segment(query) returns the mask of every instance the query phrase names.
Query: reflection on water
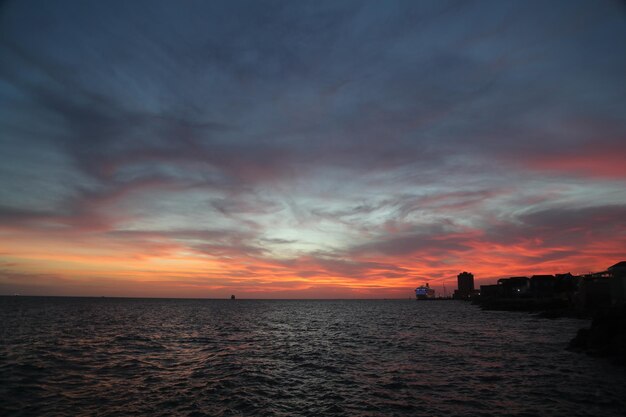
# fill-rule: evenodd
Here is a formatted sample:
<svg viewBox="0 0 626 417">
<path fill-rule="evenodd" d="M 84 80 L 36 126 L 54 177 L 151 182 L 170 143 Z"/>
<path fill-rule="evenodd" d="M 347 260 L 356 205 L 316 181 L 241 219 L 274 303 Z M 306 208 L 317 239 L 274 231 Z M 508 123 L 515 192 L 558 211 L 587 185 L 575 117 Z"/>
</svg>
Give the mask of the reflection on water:
<svg viewBox="0 0 626 417">
<path fill-rule="evenodd" d="M 571 319 L 545 320 L 524 313 L 485 312 L 463 302 L 357 301 L 150 300 L 0 297 L 0 414 L 57 415 L 107 415 L 137 413 L 153 415 L 276 416 L 484 415 L 489 416 L 622 416 L 626 410 L 626 372 L 601 360 L 566 351 L 565 346 L 583 322 Z"/>
</svg>

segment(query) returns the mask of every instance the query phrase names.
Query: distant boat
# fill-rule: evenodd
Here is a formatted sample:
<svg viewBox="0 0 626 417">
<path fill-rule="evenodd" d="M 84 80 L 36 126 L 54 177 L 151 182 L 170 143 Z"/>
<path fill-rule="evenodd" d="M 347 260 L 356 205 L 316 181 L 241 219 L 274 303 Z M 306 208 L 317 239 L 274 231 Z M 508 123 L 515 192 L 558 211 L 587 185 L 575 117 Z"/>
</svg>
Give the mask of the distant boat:
<svg viewBox="0 0 626 417">
<path fill-rule="evenodd" d="M 423 300 L 434 299 L 435 297 L 435 290 L 431 288 L 430 288 L 428 282 L 424 285 L 420 286 L 415 289 L 416 299 L 419 300 Z"/>
<path fill-rule="evenodd" d="M 234 300 L 236 298 L 235 295 L 231 295 L 230 299 L 231 297 L 231 300 Z"/>
</svg>

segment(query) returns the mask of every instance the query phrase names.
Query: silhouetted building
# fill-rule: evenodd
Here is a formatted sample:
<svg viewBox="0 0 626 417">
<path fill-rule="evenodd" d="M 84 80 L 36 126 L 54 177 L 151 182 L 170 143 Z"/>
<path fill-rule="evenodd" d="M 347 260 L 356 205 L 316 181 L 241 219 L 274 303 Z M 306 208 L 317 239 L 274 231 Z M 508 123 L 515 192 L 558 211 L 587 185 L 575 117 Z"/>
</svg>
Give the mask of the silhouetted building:
<svg viewBox="0 0 626 417">
<path fill-rule="evenodd" d="M 615 264 L 608 268 L 606 270 L 614 276 L 625 276 L 626 274 L 626 261 L 622 261 Z"/>
<path fill-rule="evenodd" d="M 622 311 L 626 306 L 626 261 L 621 261 L 603 271 L 579 276 L 574 276 L 570 273 L 550 275 L 534 275 L 530 278 L 524 277 L 515 277 L 498 279 L 497 285 L 481 285 L 480 290 L 480 297 L 476 299 L 483 308 L 491 309 L 532 311 L 565 310 L 575 307 L 580 314 L 586 315 L 607 314 L 612 311 Z"/>
<path fill-rule="evenodd" d="M 578 307 L 585 311 L 592 311 L 603 310 L 611 305 L 611 280 L 607 273 L 595 273 L 583 276 L 581 281 L 579 290 L 577 296 L 577 301 Z"/>
<path fill-rule="evenodd" d="M 610 275 L 611 297 L 611 301 L 613 305 L 624 305 L 626 302 L 626 261 L 622 261 L 616 264 L 606 269 Z"/>
<path fill-rule="evenodd" d="M 574 292 L 578 289 L 579 277 L 574 276 L 570 273 L 566 273 L 562 274 L 555 274 L 556 282 L 556 286 L 557 292 L 562 291 L 570 292 Z"/>
<path fill-rule="evenodd" d="M 497 281 L 498 285 L 501 286 L 500 293 L 502 297 L 520 297 L 529 295 L 530 285 L 530 281 L 528 277 L 512 277 L 510 278 L 504 278 Z"/>
<path fill-rule="evenodd" d="M 533 297 L 544 298 L 552 297 L 556 294 L 557 280 L 554 275 L 533 275 L 530 279 L 530 291 Z"/>
<path fill-rule="evenodd" d="M 471 297 L 475 293 L 474 286 L 474 277 L 472 273 L 466 272 L 465 271 L 457 275 L 457 279 L 458 289 L 454 293 L 453 298 L 458 299 L 467 299 Z"/>
<path fill-rule="evenodd" d="M 465 294 L 465 293 L 469 294 L 474 291 L 474 277 L 472 273 L 466 272 L 462 272 L 457 276 L 458 284 L 458 288 L 459 292 Z"/>
<path fill-rule="evenodd" d="M 556 281 L 555 290 L 555 298 L 557 298 L 568 302 L 570 306 L 572 305 L 575 295 L 579 289 L 579 285 L 582 277 L 574 276 L 570 273 L 566 273 L 564 274 L 555 274 Z"/>
<path fill-rule="evenodd" d="M 493 298 L 497 298 L 501 296 L 501 286 L 496 284 L 492 284 L 494 285 L 481 285 L 480 288 L 480 297 L 483 298 L 488 299 Z"/>
</svg>

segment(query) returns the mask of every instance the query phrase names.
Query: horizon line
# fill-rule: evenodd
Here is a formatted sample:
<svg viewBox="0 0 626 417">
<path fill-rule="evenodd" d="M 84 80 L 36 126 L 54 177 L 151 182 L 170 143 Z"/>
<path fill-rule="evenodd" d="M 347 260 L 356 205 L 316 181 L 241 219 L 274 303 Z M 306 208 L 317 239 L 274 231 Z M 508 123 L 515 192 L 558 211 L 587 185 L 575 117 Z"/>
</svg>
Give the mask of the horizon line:
<svg viewBox="0 0 626 417">
<path fill-rule="evenodd" d="M 87 298 L 100 299 L 104 298 L 125 299 L 141 299 L 164 300 L 220 300 L 235 301 L 240 300 L 261 301 L 266 300 L 270 301 L 274 300 L 295 301 L 312 301 L 353 300 L 398 300 L 415 299 L 409 296 L 401 298 L 238 298 L 232 299 L 229 297 L 225 298 L 199 297 L 160 297 L 138 296 L 108 296 L 104 295 L 100 296 L 92 295 L 40 295 L 18 294 L 0 294 L 0 297 L 15 298 L 23 297 L 34 298 Z M 442 299 L 453 299 L 450 297 L 436 297 Z"/>
</svg>

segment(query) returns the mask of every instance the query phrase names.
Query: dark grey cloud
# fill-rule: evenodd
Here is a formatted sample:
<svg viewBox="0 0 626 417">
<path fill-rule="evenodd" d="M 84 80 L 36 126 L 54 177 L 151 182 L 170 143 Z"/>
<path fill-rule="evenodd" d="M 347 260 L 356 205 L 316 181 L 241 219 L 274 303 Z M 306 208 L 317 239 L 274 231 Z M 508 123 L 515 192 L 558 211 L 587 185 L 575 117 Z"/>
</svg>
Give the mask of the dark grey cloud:
<svg viewBox="0 0 626 417">
<path fill-rule="evenodd" d="M 31 108 L 46 111 L 59 118 L 58 133 L 50 139 L 70 152 L 79 168 L 103 181 L 122 165 L 144 160 L 153 163 L 202 162 L 216 167 L 235 181 L 251 182 L 295 175 L 312 165 L 337 165 L 355 169 L 391 169 L 418 162 L 421 168 L 437 166 L 459 150 L 469 156 L 482 153 L 509 154 L 545 152 L 590 139 L 590 133 L 555 133 L 555 125 L 570 123 L 585 112 L 613 121 L 606 141 L 625 135 L 619 109 L 624 106 L 623 91 L 599 102 L 592 90 L 608 86 L 626 63 L 617 44 L 598 53 L 597 66 L 581 68 L 578 49 L 602 35 L 609 5 L 585 16 L 583 2 L 564 9 L 535 5 L 541 12 L 517 5 L 476 5 L 454 2 L 429 4 L 361 2 L 296 6 L 287 2 L 216 4 L 189 2 L 185 7 L 173 9 L 165 3 L 150 5 L 117 3 L 86 6 L 80 2 L 34 9 L 16 2 L 5 7 L 6 28 L 1 39 L 9 63 L 2 66 L 5 78 L 30 98 Z M 41 32 L 24 33 L 37 22 L 50 30 L 45 38 Z M 528 31 L 524 22 L 541 17 L 537 31 Z M 559 50 L 558 60 L 550 58 L 551 49 Z M 585 17 L 575 28 L 572 18 Z M 540 44 L 546 36 L 552 41 Z M 72 26 L 65 22 L 72 15 Z"/>
<path fill-rule="evenodd" d="M 570 248 L 578 246 L 582 243 L 607 242 L 625 239 L 626 223 L 626 205 L 596 205 L 587 207 L 557 207 L 542 209 L 520 214 L 507 223 L 488 230 L 487 239 L 503 244 L 514 244 L 532 240 L 540 247 L 561 247 Z"/>
<path fill-rule="evenodd" d="M 353 256 L 371 256 L 382 255 L 395 257 L 400 256 L 412 256 L 427 252 L 430 255 L 438 256 L 454 253 L 468 251 L 472 249 L 471 243 L 475 240 L 475 236 L 462 234 L 437 225 L 432 225 L 424 227 L 413 227 L 413 230 L 401 233 L 386 235 L 380 238 L 372 240 L 366 243 L 357 245 L 351 248 L 348 252 Z"/>
</svg>

